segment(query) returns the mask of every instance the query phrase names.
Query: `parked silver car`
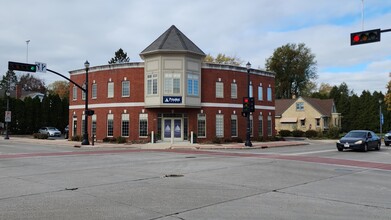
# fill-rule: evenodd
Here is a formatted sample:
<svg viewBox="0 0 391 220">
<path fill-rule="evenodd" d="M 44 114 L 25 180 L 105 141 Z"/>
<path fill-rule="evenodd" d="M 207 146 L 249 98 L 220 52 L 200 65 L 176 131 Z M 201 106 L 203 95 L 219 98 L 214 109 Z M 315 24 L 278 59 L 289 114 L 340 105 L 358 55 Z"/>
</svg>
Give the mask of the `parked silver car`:
<svg viewBox="0 0 391 220">
<path fill-rule="evenodd" d="M 44 127 L 40 128 L 38 132 L 42 134 L 46 134 L 50 137 L 57 137 L 55 136 L 60 137 L 61 135 L 61 131 L 54 127 Z"/>
<path fill-rule="evenodd" d="M 389 146 L 391 142 L 391 131 L 390 131 L 384 135 L 384 142 L 386 146 Z"/>
</svg>

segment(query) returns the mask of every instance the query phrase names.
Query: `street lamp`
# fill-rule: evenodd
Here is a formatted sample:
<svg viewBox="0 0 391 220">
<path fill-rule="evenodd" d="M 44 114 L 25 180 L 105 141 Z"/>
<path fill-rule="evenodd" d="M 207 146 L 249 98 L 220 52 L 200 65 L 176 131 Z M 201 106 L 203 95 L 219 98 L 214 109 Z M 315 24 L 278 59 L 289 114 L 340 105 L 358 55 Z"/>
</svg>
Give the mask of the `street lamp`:
<svg viewBox="0 0 391 220">
<path fill-rule="evenodd" d="M 8 126 L 9 118 L 8 116 L 9 112 L 9 102 L 10 92 L 7 88 L 6 93 L 7 98 L 6 107 L 6 121 L 5 119 L 6 124 L 6 128 L 5 135 L 4 139 L 8 140 L 9 138 Z"/>
<path fill-rule="evenodd" d="M 84 62 L 86 74 L 85 79 L 85 103 L 84 120 L 84 128 L 83 139 L 81 144 L 84 145 L 89 145 L 88 128 L 88 75 L 89 65 L 90 65 L 88 61 Z"/>
<path fill-rule="evenodd" d="M 249 111 L 246 117 L 247 117 L 247 124 L 246 135 L 246 139 L 245 146 L 252 147 L 252 144 L 250 138 L 250 113 Z M 250 98 L 250 71 L 251 65 L 249 62 L 246 64 L 247 72 L 247 97 Z"/>
<path fill-rule="evenodd" d="M 382 137 L 382 127 L 383 117 L 381 107 L 382 100 L 380 98 L 379 101 L 379 117 L 380 131 L 380 141 Z"/>
</svg>

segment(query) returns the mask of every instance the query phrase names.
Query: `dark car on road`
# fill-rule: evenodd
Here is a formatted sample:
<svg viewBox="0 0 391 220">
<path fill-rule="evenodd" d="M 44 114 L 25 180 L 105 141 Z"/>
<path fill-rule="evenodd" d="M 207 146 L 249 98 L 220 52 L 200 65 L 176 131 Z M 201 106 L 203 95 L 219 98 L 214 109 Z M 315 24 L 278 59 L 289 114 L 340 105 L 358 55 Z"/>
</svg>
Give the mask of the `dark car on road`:
<svg viewBox="0 0 391 220">
<path fill-rule="evenodd" d="M 386 146 L 389 146 L 391 142 L 391 131 L 390 131 L 384 135 L 384 142 Z"/>
<path fill-rule="evenodd" d="M 338 150 L 338 151 L 342 151 L 345 149 L 360 150 L 365 152 L 371 149 L 380 150 L 381 143 L 381 139 L 373 132 L 368 130 L 352 130 L 339 140 L 337 141 L 336 146 Z"/>
</svg>

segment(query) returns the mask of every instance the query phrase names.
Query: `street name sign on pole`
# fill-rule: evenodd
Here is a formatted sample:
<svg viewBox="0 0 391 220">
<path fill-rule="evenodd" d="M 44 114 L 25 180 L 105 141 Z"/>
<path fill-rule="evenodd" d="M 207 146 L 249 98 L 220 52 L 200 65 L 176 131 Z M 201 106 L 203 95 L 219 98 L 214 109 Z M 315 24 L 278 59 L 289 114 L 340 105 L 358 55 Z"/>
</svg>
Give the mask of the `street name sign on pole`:
<svg viewBox="0 0 391 220">
<path fill-rule="evenodd" d="M 46 73 L 47 68 L 46 70 L 47 64 L 45 63 L 35 62 L 35 63 L 37 67 L 36 73 L 37 72 L 39 72 Z"/>
<path fill-rule="evenodd" d="M 5 122 L 11 122 L 11 111 L 5 111 Z"/>
</svg>

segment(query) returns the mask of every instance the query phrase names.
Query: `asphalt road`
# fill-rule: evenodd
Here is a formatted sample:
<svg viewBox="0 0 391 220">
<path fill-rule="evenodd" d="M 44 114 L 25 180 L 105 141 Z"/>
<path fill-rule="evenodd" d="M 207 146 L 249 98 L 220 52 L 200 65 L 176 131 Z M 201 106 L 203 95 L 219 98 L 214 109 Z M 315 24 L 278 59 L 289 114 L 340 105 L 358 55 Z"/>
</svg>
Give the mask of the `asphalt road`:
<svg viewBox="0 0 391 220">
<path fill-rule="evenodd" d="M 391 148 L 382 146 L 381 151 L 357 152 L 351 151 L 337 152 L 334 142 L 324 141 L 317 141 L 301 146 L 245 150 L 154 150 L 110 148 L 76 148 L 59 144 L 29 143 L 17 142 L 10 140 L 0 140 L 0 219 L 160 219 L 164 220 L 193 219 L 316 219 L 339 219 L 343 220 L 372 219 L 391 219 Z"/>
</svg>

